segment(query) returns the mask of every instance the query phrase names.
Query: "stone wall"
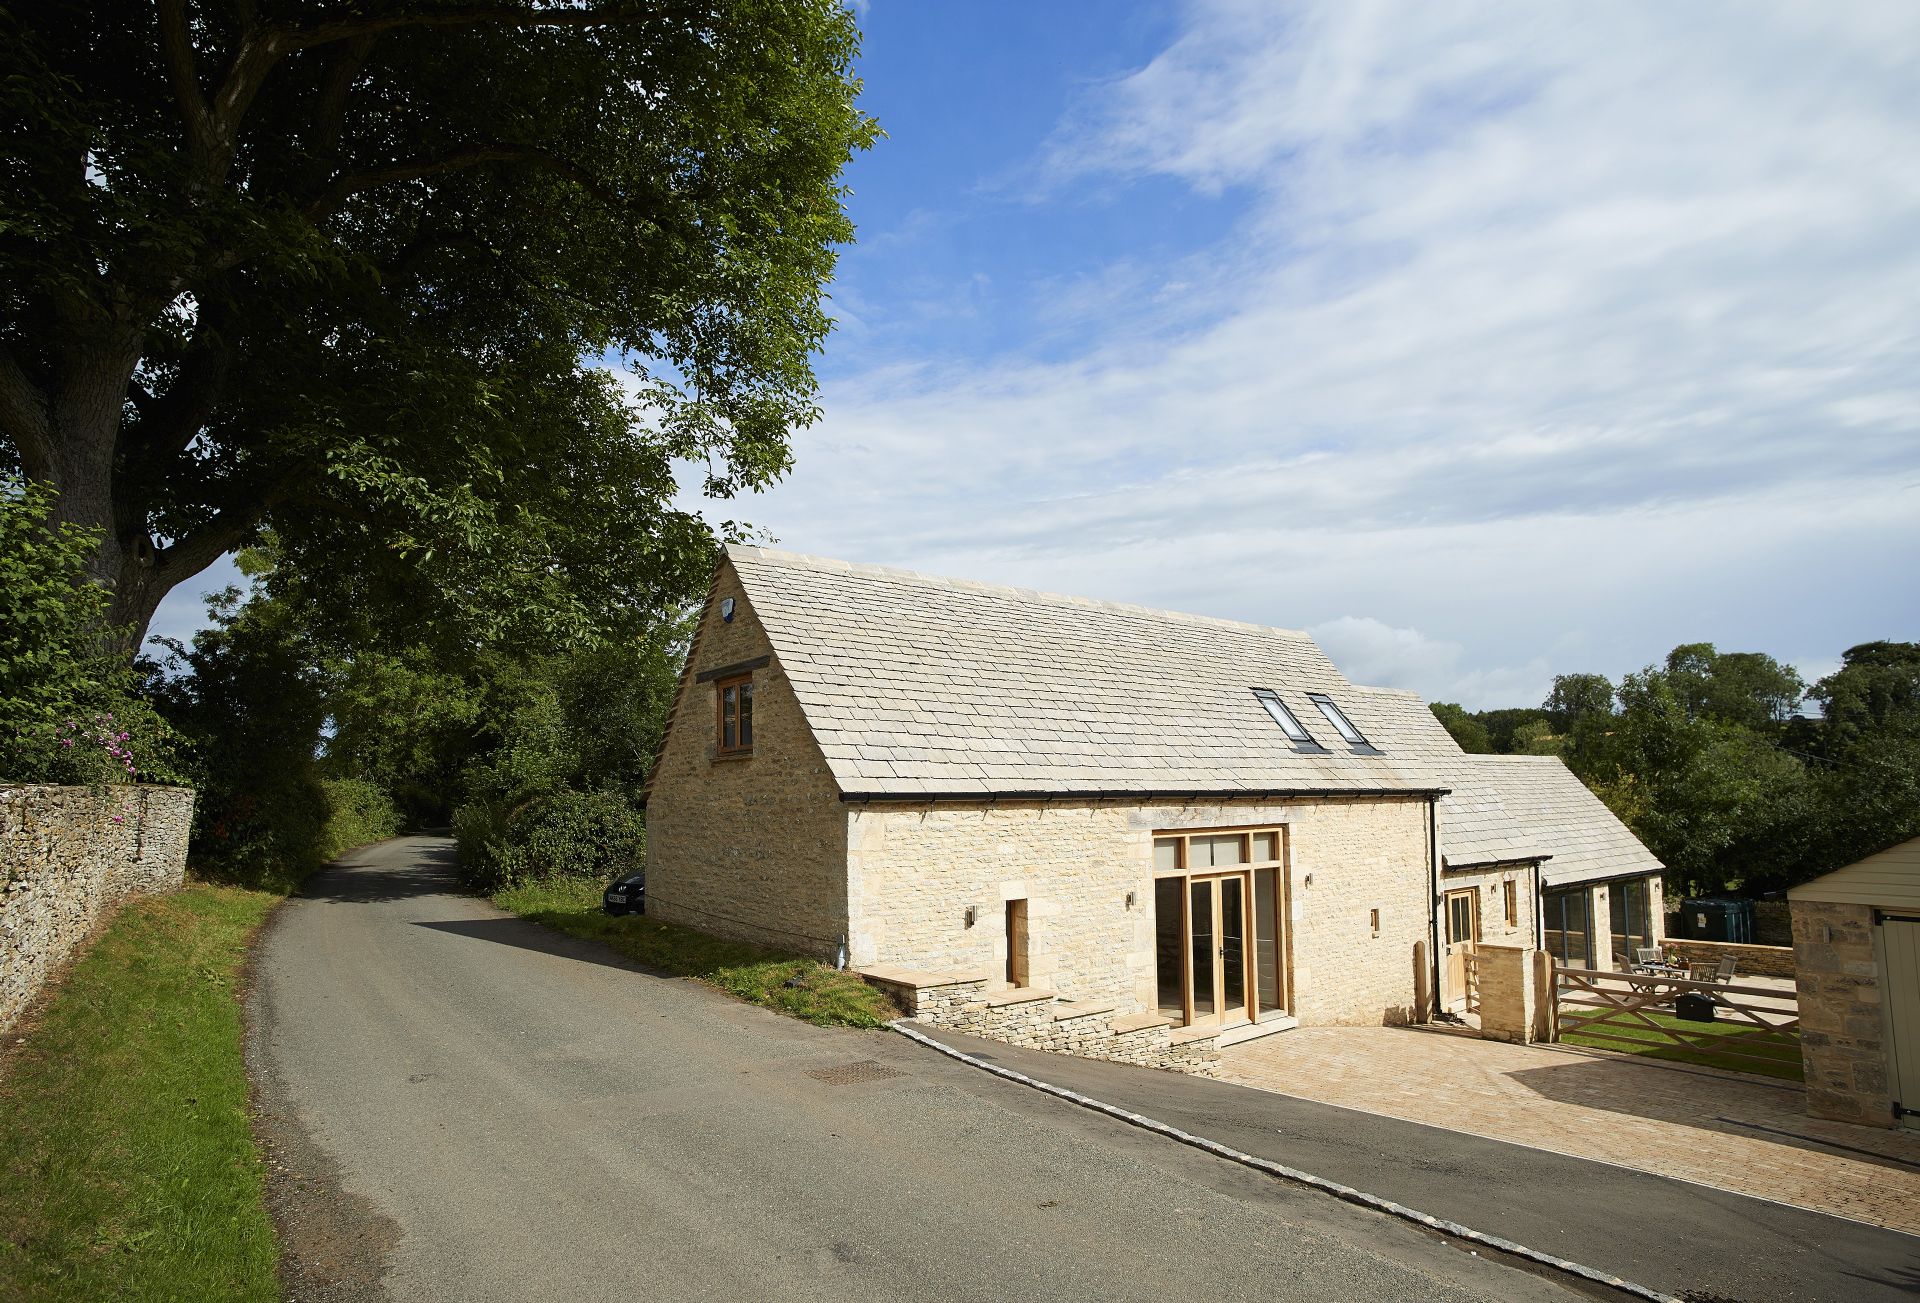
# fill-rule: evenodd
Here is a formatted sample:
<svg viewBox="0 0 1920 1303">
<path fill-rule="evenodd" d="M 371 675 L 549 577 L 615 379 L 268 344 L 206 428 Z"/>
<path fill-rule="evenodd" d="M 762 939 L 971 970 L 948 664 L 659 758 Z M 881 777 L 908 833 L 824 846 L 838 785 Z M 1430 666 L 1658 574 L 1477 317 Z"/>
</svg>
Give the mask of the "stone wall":
<svg viewBox="0 0 1920 1303">
<path fill-rule="evenodd" d="M 1664 950 L 1669 959 L 1678 956 L 1683 962 L 1717 964 L 1722 958 L 1731 957 L 1737 961 L 1735 983 L 1743 976 L 1766 976 L 1792 979 L 1796 976 L 1795 953 L 1792 946 L 1753 945 L 1668 938 L 1664 944 Z"/>
<path fill-rule="evenodd" d="M 1169 1020 L 1150 1014 L 1117 1014 L 1110 1002 L 1064 1001 L 1050 991 L 997 989 L 986 973 L 924 974 L 879 964 L 861 972 L 868 981 L 881 987 L 916 1021 L 1024 1047 L 1205 1076 L 1218 1076 L 1217 1036 L 1176 1029 Z"/>
<path fill-rule="evenodd" d="M 846 884 L 847 811 L 773 648 L 729 563 L 722 566 L 690 655 L 647 802 L 647 906 L 649 915 L 711 933 L 833 958 L 847 930 Z M 702 672 L 762 659 L 767 661 L 753 670 L 754 734 L 751 755 L 720 756 L 715 735 L 716 683 L 698 681 Z M 722 620 L 719 601 L 730 596 L 737 602 L 732 621 Z"/>
<path fill-rule="evenodd" d="M 1535 1040 L 1538 1028 L 1537 1007 L 1538 990 L 1534 958 L 1539 952 L 1526 945 L 1489 945 L 1483 943 L 1475 947 L 1478 975 L 1481 1034 L 1484 1038 L 1525 1044 Z"/>
<path fill-rule="evenodd" d="M 1005 902 L 1028 901 L 1029 984 L 1081 1001 L 1110 1001 L 1124 1013 L 1151 1011 L 1156 1004 L 1152 843 L 1155 831 L 1264 827 L 1284 828 L 1283 895 L 1294 1014 L 1305 1025 L 1405 1023 L 1414 1016 L 1415 994 L 1409 956 L 1428 928 L 1426 801 L 1379 796 L 1281 802 L 1016 802 L 858 805 L 849 823 L 849 919 L 852 963 L 860 967 L 887 963 L 921 970 L 978 971 L 1003 981 L 1006 970 Z"/>
<path fill-rule="evenodd" d="M 1870 906 L 1797 900 L 1791 904 L 1807 1112 L 1814 1117 L 1885 1127 L 1894 1126 L 1889 1065 L 1890 1052 Z"/>
<path fill-rule="evenodd" d="M 1761 899 L 1754 902 L 1754 943 L 1762 946 L 1791 947 L 1793 943 L 1790 903 L 1783 899 Z"/>
<path fill-rule="evenodd" d="M 190 789 L 146 786 L 82 787 L 0 785 L 0 1032 L 11 1026 L 46 981 L 88 936 L 105 911 L 128 896 L 176 889 L 183 880 L 194 793 Z"/>
</svg>

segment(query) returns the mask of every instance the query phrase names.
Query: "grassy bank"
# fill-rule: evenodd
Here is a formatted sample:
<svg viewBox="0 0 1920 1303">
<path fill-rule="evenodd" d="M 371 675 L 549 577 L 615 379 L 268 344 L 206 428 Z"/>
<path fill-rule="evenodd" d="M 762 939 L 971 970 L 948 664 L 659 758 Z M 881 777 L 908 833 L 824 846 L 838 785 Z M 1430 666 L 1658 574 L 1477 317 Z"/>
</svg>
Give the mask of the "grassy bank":
<svg viewBox="0 0 1920 1303">
<path fill-rule="evenodd" d="M 1604 1035 L 1562 1034 L 1564 1043 L 1798 1081 L 1803 1079 L 1802 1059 L 1797 1042 L 1780 1039 L 1746 1042 L 1734 1047 L 1739 1056 L 1715 1054 L 1709 1047 L 1696 1050 L 1680 1047 L 1651 1028 L 1633 1025 L 1625 1020 L 1602 1024 L 1597 1030 Z M 1745 1020 L 1704 1023 L 1680 1020 L 1668 1015 L 1647 1011 L 1645 1015 L 1661 1026 L 1698 1038 L 1710 1040 L 1760 1030 Z"/>
<path fill-rule="evenodd" d="M 590 879 L 558 878 L 524 884 L 499 891 L 492 898 L 495 905 L 551 927 L 604 943 L 649 967 L 698 979 L 749 1002 L 816 1024 L 880 1027 L 899 1014 L 878 990 L 854 975 L 818 961 L 723 939 L 641 916 L 608 917 L 601 909 L 602 884 Z"/>
<path fill-rule="evenodd" d="M 248 939 L 280 894 L 198 884 L 172 895 L 138 900 L 125 907 L 73 969 L 39 1020 L 0 1065 L 0 1300 L 269 1300 L 277 1298 L 275 1235 L 263 1202 L 264 1169 L 249 1126 L 238 985 Z"/>
</svg>

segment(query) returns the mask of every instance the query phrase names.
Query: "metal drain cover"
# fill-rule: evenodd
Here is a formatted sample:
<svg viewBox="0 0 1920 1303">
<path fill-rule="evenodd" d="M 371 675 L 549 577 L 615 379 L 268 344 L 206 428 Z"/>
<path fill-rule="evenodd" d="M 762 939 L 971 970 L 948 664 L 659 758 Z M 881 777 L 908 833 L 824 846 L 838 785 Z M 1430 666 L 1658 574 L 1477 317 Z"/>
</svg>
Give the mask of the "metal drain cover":
<svg viewBox="0 0 1920 1303">
<path fill-rule="evenodd" d="M 904 1074 L 887 1067 L 876 1061 L 869 1060 L 808 1070 L 806 1075 L 828 1084 L 837 1085 L 851 1084 L 902 1077 Z"/>
</svg>

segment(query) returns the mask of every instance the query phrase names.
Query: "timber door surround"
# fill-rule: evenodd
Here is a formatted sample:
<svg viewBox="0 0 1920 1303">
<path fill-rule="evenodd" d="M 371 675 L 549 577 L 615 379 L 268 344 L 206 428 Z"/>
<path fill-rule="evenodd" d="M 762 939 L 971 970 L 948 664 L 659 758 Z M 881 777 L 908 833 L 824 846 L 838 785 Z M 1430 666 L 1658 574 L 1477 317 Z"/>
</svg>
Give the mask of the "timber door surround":
<svg viewBox="0 0 1920 1303">
<path fill-rule="evenodd" d="M 1157 1011 L 1163 1016 L 1187 1026 L 1225 1028 L 1257 1020 L 1262 1014 L 1285 1013 L 1287 994 L 1283 829 L 1272 827 L 1246 830 L 1203 829 L 1154 835 L 1154 887 Z"/>
<path fill-rule="evenodd" d="M 1444 920 L 1446 932 L 1446 993 L 1448 1010 L 1465 1009 L 1468 994 L 1465 966 L 1465 952 L 1480 939 L 1479 912 L 1479 888 L 1473 887 L 1445 892 Z"/>
</svg>

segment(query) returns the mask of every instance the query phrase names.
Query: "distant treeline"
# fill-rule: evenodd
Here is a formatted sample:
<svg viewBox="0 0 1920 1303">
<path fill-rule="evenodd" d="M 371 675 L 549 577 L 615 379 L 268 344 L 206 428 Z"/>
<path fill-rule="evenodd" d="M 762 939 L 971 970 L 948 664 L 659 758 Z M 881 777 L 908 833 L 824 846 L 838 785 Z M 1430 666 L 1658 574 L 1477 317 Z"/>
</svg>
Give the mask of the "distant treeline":
<svg viewBox="0 0 1920 1303">
<path fill-rule="evenodd" d="M 1456 703 L 1434 703 L 1435 714 L 1469 753 L 1556 754 L 1621 817 L 1668 867 L 1671 888 L 1688 894 L 1757 893 L 1786 888 L 1920 834 L 1920 643 L 1877 641 L 1849 648 L 1838 671 L 1808 686 L 1794 669 L 1760 652 L 1721 652 L 1707 642 L 1679 646 L 1660 664 L 1627 675 L 1617 684 L 1597 673 L 1560 674 L 1541 706 L 1468 712 Z"/>
</svg>

